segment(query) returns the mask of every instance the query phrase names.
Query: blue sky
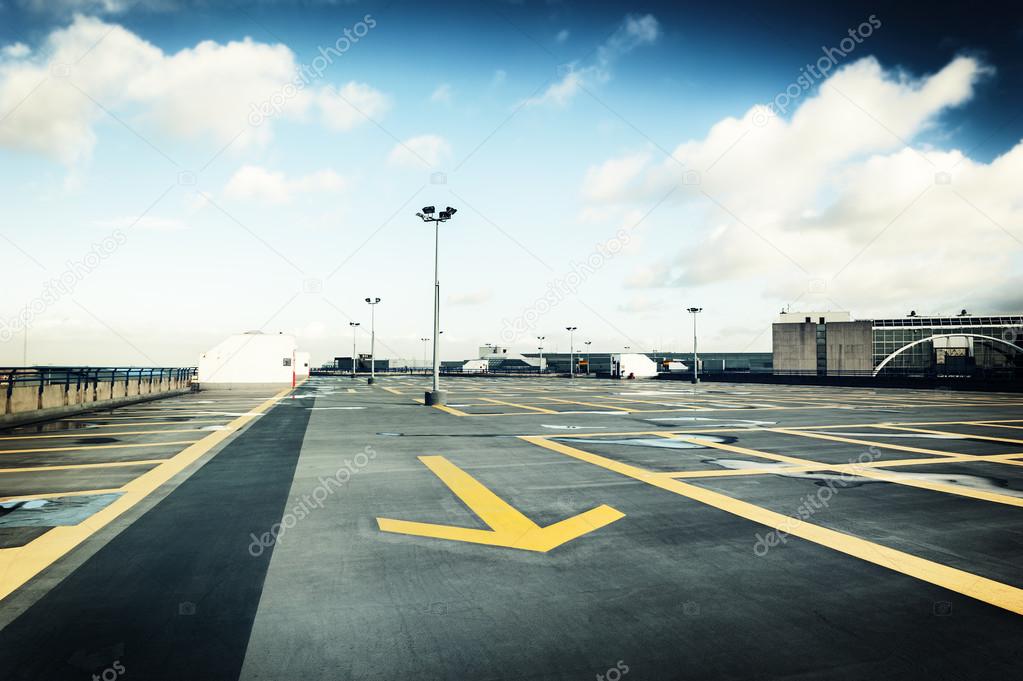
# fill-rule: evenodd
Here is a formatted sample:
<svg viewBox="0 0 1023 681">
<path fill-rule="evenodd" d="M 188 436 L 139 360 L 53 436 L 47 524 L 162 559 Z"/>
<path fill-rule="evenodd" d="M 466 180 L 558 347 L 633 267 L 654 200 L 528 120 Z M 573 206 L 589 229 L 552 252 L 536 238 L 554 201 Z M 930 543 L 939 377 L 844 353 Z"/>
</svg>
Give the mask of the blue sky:
<svg viewBox="0 0 1023 681">
<path fill-rule="evenodd" d="M 317 364 L 350 349 L 349 321 L 369 322 L 364 296 L 379 296 L 378 333 L 382 356 L 422 358 L 420 338 L 431 334 L 432 232 L 413 215 L 423 204 L 455 205 L 460 211 L 442 230 L 443 358 L 462 358 L 489 341 L 531 351 L 542 334 L 549 349 L 567 349 L 566 325 L 575 325 L 596 349 L 688 350 L 691 341 L 683 307 L 703 305 L 703 347 L 708 350 L 769 350 L 769 324 L 779 309 L 847 309 L 861 317 L 932 311 L 1020 312 L 1020 214 L 1020 61 L 1023 21 L 1006 9 L 975 16 L 952 6 L 921 15 L 893 5 L 791 6 L 779 14 L 751 2 L 694 9 L 667 4 L 473 3 L 233 4 L 8 1 L 0 9 L 0 194 L 6 210 L 0 233 L 9 282 L 0 305 L 0 365 L 22 362 L 26 323 L 30 363 L 187 364 L 226 334 L 255 328 L 296 333 Z M 805 68 L 845 41 L 853 47 L 827 64 L 827 73 L 799 82 Z M 337 45 L 347 30 L 361 36 L 326 65 L 315 62 L 321 50 Z M 303 64 L 319 72 L 289 97 L 281 94 Z M 254 118 L 253 110 L 277 97 L 272 115 Z M 46 282 L 63 277 L 71 284 L 55 295 Z"/>
</svg>

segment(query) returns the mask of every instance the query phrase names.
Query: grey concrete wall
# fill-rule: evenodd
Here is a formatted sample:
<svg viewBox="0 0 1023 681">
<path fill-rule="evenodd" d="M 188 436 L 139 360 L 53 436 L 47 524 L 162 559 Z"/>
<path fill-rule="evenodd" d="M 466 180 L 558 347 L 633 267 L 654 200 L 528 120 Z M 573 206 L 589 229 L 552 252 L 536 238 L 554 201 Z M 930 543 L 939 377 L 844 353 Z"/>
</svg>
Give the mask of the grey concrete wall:
<svg viewBox="0 0 1023 681">
<path fill-rule="evenodd" d="M 853 321 L 851 322 L 833 322 L 826 325 L 827 370 L 829 374 L 854 371 L 859 372 L 869 372 L 873 369 L 872 346 L 872 321 Z"/>
<path fill-rule="evenodd" d="M 109 408 L 186 392 L 191 389 L 189 381 L 171 378 L 161 381 L 144 379 L 140 385 L 138 379 L 134 379 L 126 385 L 124 380 L 113 382 L 105 381 L 80 385 L 43 385 L 17 385 L 8 392 L 4 390 L 0 395 L 3 405 L 3 411 L 0 415 L 0 427 L 8 427 L 80 413 L 97 409 Z"/>
<path fill-rule="evenodd" d="M 817 368 L 816 359 L 816 323 L 774 323 L 772 329 L 773 371 L 798 371 L 815 373 Z"/>
</svg>

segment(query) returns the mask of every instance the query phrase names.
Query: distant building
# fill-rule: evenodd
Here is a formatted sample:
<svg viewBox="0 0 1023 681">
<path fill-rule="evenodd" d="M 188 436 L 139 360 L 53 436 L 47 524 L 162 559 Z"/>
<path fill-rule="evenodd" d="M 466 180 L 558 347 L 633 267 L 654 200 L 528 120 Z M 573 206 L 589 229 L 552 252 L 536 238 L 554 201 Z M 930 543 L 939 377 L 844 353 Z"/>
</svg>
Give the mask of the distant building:
<svg viewBox="0 0 1023 681">
<path fill-rule="evenodd" d="M 297 353 L 295 336 L 281 334 L 269 334 L 258 331 L 252 331 L 241 334 L 232 335 L 200 356 L 197 371 L 197 380 L 202 388 L 239 389 L 248 388 L 252 389 L 293 385 L 299 372 L 296 369 L 296 356 L 302 355 L 304 364 L 308 365 L 308 353 Z M 309 375 L 307 367 L 304 374 Z"/>
<path fill-rule="evenodd" d="M 982 316 L 968 315 L 965 310 L 957 316 L 921 316 L 914 313 L 902 318 L 866 320 L 853 320 L 848 312 L 783 312 L 772 326 L 773 366 L 775 374 L 827 375 L 885 375 L 942 376 L 1018 370 L 1023 364 L 1023 315 Z"/>
</svg>

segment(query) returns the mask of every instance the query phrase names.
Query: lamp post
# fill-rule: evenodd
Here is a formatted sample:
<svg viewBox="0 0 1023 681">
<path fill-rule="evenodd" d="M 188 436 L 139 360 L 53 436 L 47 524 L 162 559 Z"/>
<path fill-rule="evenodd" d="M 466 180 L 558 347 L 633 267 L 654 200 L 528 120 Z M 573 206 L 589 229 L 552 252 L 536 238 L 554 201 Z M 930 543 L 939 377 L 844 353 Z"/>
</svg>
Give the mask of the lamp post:
<svg viewBox="0 0 1023 681">
<path fill-rule="evenodd" d="M 584 341 L 584 343 L 587 347 L 586 348 L 586 357 L 587 365 L 586 374 L 589 375 L 590 373 L 590 350 L 589 346 L 591 345 L 592 341 Z"/>
<path fill-rule="evenodd" d="M 696 315 L 702 311 L 702 308 L 694 307 L 690 307 L 686 310 L 693 315 L 693 373 L 692 384 L 699 384 L 698 367 L 697 342 L 697 319 Z"/>
<path fill-rule="evenodd" d="M 543 349 L 542 344 L 545 339 L 545 336 L 537 336 L 536 338 L 540 343 L 540 347 L 538 347 L 539 355 L 539 360 L 538 373 L 541 374 L 544 372 L 543 357 Z"/>
<path fill-rule="evenodd" d="M 427 365 L 427 354 L 428 348 L 427 344 L 431 338 L 423 337 L 419 339 L 424 343 L 424 372 Z"/>
<path fill-rule="evenodd" d="M 356 379 L 357 367 L 356 342 L 357 328 L 361 324 L 358 322 L 350 322 L 349 324 L 352 329 L 353 337 L 352 369 L 352 378 Z"/>
<path fill-rule="evenodd" d="M 448 220 L 458 211 L 449 206 L 444 210 L 437 212 L 434 206 L 426 206 L 416 215 L 426 222 L 433 222 L 435 227 L 435 271 L 433 345 L 433 375 L 432 390 L 425 393 L 424 404 L 428 406 L 443 405 L 445 400 L 446 396 L 439 388 L 439 305 L 440 295 L 439 272 L 439 224 Z"/>
<path fill-rule="evenodd" d="M 368 379 L 367 383 L 371 385 L 375 382 L 375 306 L 382 301 L 378 296 L 372 299 L 367 297 L 365 300 L 371 307 L 371 374 Z"/>
<path fill-rule="evenodd" d="M 579 327 L 571 326 L 569 327 L 565 327 L 568 332 L 569 330 L 570 336 L 570 378 L 574 378 L 574 353 L 573 336 L 574 332 Z"/>
</svg>

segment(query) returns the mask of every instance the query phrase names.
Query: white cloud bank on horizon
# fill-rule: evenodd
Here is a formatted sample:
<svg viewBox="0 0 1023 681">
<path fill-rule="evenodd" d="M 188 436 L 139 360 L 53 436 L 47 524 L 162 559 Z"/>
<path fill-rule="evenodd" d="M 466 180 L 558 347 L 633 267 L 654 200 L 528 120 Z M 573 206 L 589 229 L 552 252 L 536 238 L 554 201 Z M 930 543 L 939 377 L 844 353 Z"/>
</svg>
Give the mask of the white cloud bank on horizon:
<svg viewBox="0 0 1023 681">
<path fill-rule="evenodd" d="M 274 116 L 302 117 L 310 107 L 318 109 L 327 127 L 345 131 L 389 109 L 389 98 L 365 84 L 351 82 L 339 89 L 313 82 L 293 90 L 289 88 L 300 76 L 294 53 L 285 45 L 271 45 L 247 39 L 222 44 L 208 40 L 170 55 L 121 26 L 78 15 L 69 26 L 52 31 L 36 51 L 18 43 L 4 49 L 0 58 L 0 147 L 43 154 L 70 166 L 90 155 L 96 143 L 95 127 L 106 115 L 104 108 L 143 134 L 154 128 L 178 138 L 210 137 L 218 144 L 233 142 L 240 147 L 268 142 Z M 260 106 L 268 107 L 268 113 L 254 114 Z"/>
<path fill-rule="evenodd" d="M 1023 143 L 989 163 L 976 162 L 958 150 L 938 150 L 909 142 L 919 133 L 936 125 L 941 112 L 970 100 L 977 80 L 990 70 L 974 58 L 958 57 L 936 73 L 919 79 L 884 69 L 870 56 L 838 70 L 787 119 L 762 117 L 763 107 L 753 107 L 740 118 L 728 117 L 711 127 L 705 138 L 682 143 L 661 162 L 650 148 L 631 152 L 587 169 L 581 192 L 585 201 L 626 207 L 651 206 L 674 188 L 678 190 L 668 203 L 677 214 L 679 252 L 634 271 L 626 285 L 641 289 L 745 283 L 764 298 L 851 309 L 865 315 L 914 308 L 937 312 L 982 306 L 1023 308 L 1023 278 L 1019 275 L 1023 238 L 1023 206 L 1018 189 L 1023 172 Z"/>
</svg>

